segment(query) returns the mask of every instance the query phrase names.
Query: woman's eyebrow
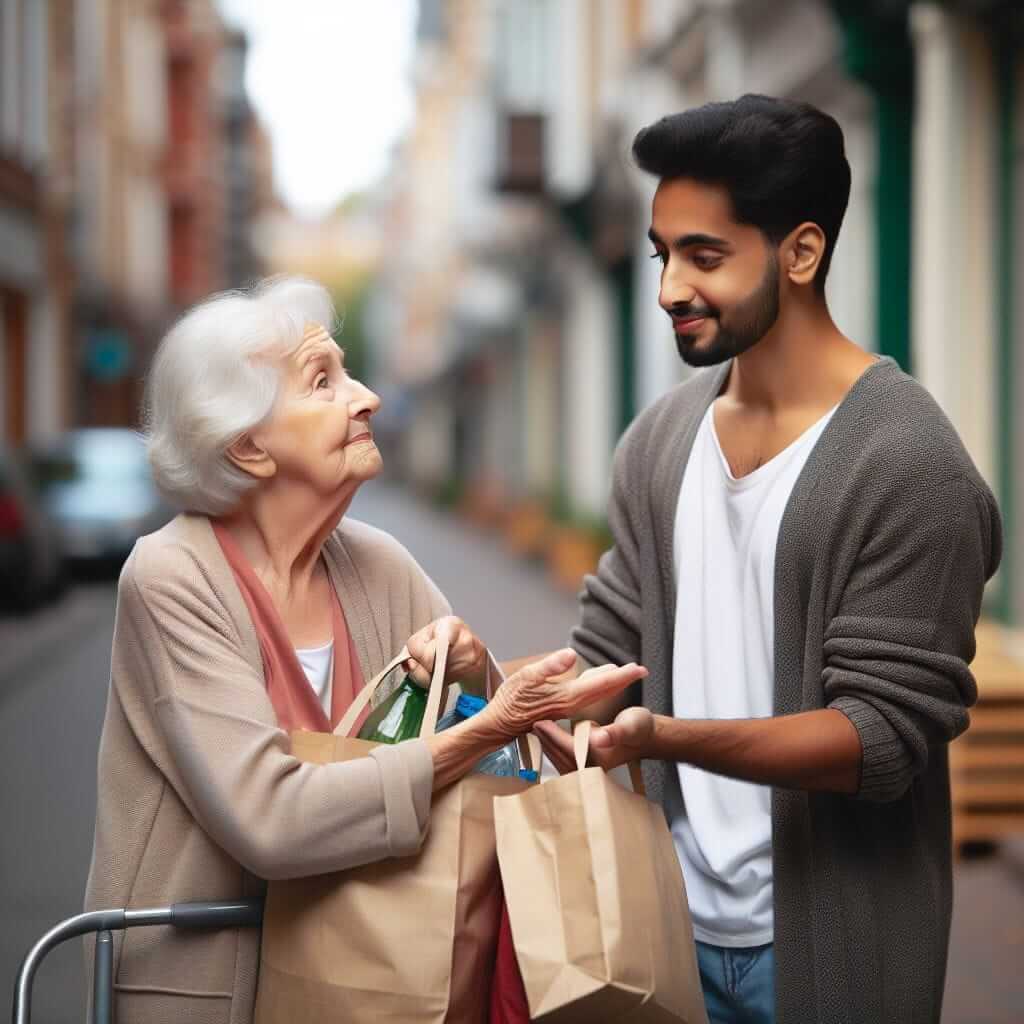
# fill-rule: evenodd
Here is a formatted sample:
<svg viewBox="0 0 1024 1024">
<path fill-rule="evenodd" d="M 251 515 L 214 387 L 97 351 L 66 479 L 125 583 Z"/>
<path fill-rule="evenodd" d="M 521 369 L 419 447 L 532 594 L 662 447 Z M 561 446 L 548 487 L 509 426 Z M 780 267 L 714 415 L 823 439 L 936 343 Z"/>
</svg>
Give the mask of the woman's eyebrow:
<svg viewBox="0 0 1024 1024">
<path fill-rule="evenodd" d="M 310 350 L 301 360 L 299 366 L 300 370 L 305 370 L 307 366 L 318 360 L 336 358 L 344 366 L 344 358 L 345 354 L 343 349 L 336 345 L 320 345 Z"/>
</svg>

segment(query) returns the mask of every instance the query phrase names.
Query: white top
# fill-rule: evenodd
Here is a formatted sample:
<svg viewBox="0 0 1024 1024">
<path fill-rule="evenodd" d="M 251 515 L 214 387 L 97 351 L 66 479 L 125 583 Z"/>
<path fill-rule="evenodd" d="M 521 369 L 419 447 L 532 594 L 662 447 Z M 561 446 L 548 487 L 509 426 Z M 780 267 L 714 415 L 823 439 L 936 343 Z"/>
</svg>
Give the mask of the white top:
<svg viewBox="0 0 1024 1024">
<path fill-rule="evenodd" d="M 678 718 L 713 719 L 769 717 L 773 714 L 774 580 L 776 546 L 782 516 L 797 478 L 834 409 L 774 458 L 740 479 L 733 477 L 715 432 L 712 404 L 700 425 L 681 485 L 674 527 L 674 565 L 677 593 L 673 656 L 673 711 Z M 773 908 L 770 787 L 734 780 L 685 765 L 677 766 L 682 802 L 670 786 L 668 814 L 686 884 L 696 939 L 721 946 L 736 947 L 766 944 L 773 939 Z"/>
<path fill-rule="evenodd" d="M 301 665 L 328 718 L 331 713 L 333 670 L 333 658 L 334 644 L 333 639 L 324 645 L 312 648 L 296 649 L 296 654 Z"/>
</svg>

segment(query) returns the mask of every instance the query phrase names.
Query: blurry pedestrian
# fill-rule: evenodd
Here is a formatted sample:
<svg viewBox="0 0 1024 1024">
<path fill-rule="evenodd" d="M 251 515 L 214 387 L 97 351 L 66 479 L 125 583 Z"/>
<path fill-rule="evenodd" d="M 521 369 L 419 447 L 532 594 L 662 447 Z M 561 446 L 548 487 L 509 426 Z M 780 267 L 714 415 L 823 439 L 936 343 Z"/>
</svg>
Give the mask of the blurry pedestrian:
<svg viewBox="0 0 1024 1024">
<path fill-rule="evenodd" d="M 138 541 L 120 577 L 109 696 L 99 755 L 96 833 L 86 899 L 87 909 L 240 898 L 260 893 L 266 879 L 298 878 L 416 852 L 428 827 L 432 792 L 467 774 L 481 757 L 529 729 L 537 719 L 580 709 L 599 695 L 610 695 L 644 675 L 638 667 L 611 668 L 565 686 L 547 680 L 573 665 L 573 652 L 560 651 L 510 678 L 483 712 L 437 736 L 377 748 L 363 759 L 328 765 L 303 764 L 290 755 L 289 729 L 333 730 L 358 690 L 408 641 L 414 677 L 427 677 L 438 628 L 452 638 L 447 676 L 479 690 L 487 667 L 487 652 L 404 548 L 384 532 L 344 517 L 358 488 L 382 469 L 370 426 L 379 399 L 344 370 L 344 354 L 328 333 L 335 317 L 326 290 L 302 279 L 276 279 L 250 292 L 215 296 L 186 315 L 163 340 L 148 381 L 148 451 L 156 483 L 183 512 L 164 528 Z M 245 1022 L 252 1018 L 260 936 L 252 930 L 181 934 L 167 929 L 124 932 L 115 950 L 116 1017 L 120 1024 L 169 1020 Z"/>
<path fill-rule="evenodd" d="M 947 419 L 927 392 L 892 360 L 869 355 L 837 328 L 827 308 L 825 283 L 851 186 L 839 124 L 810 105 L 750 95 L 663 118 L 638 133 L 632 150 L 640 167 L 658 178 L 650 231 L 653 255 L 662 265 L 660 304 L 672 321 L 679 355 L 699 372 L 638 417 L 617 446 L 609 514 L 614 543 L 584 586 L 581 623 L 572 636 L 581 663 L 640 661 L 650 670 L 631 709 L 618 698 L 591 710 L 611 726 L 594 731 L 593 753 L 606 766 L 645 757 L 648 786 L 669 817 L 687 887 L 706 999 L 711 1021 L 795 1023 L 939 1021 L 953 895 L 948 743 L 965 729 L 977 688 L 969 670 L 983 589 L 999 563 L 1002 531 L 995 501 Z M 540 725 L 547 749 L 563 770 L 571 767 L 570 738 L 551 724 Z"/>
</svg>

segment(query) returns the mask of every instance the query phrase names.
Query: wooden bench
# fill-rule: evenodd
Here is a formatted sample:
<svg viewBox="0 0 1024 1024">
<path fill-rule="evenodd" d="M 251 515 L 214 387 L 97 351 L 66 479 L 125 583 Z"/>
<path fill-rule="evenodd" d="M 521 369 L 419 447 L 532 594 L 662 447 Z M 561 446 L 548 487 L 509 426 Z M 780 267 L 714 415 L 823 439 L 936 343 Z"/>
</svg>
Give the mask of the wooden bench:
<svg viewBox="0 0 1024 1024">
<path fill-rule="evenodd" d="M 977 631 L 978 652 L 972 667 L 978 684 L 979 696 L 977 705 L 971 709 L 971 726 L 950 748 L 954 846 L 958 854 L 969 844 L 992 844 L 1009 835 L 1024 834 L 1024 666 L 1007 653 L 998 627 L 982 622 Z"/>
</svg>

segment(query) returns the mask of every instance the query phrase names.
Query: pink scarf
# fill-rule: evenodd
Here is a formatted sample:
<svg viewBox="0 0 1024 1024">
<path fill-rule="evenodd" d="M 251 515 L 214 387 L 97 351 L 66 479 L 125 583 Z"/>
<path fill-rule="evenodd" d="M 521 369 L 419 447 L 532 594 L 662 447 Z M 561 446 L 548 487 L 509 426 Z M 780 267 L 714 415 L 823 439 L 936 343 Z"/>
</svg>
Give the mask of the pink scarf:
<svg viewBox="0 0 1024 1024">
<path fill-rule="evenodd" d="M 281 728 L 287 731 L 298 729 L 331 733 L 365 682 L 353 641 L 334 587 L 330 586 L 334 642 L 331 711 L 329 720 L 300 663 L 271 597 L 255 573 L 238 544 L 222 525 L 211 520 L 215 535 L 231 569 L 250 613 L 260 644 L 267 692 Z"/>
</svg>

